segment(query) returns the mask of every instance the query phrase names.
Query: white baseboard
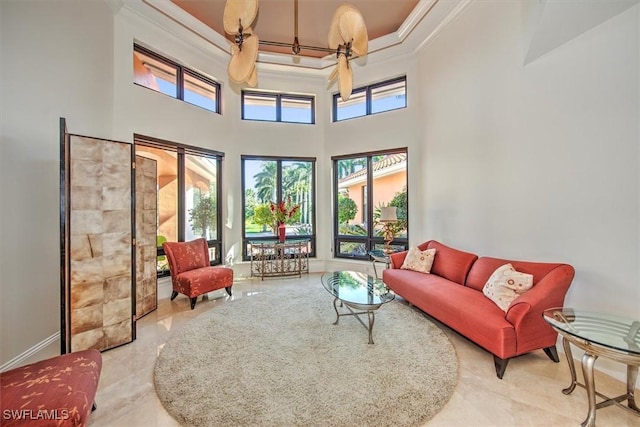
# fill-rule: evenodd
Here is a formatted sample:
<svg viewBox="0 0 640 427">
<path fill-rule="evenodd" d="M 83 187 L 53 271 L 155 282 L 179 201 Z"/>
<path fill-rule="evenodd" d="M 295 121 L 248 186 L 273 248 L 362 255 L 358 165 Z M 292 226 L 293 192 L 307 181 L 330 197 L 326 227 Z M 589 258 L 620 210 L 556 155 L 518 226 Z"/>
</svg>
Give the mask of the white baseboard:
<svg viewBox="0 0 640 427">
<path fill-rule="evenodd" d="M 44 349 L 57 341 L 59 342 L 61 337 L 59 332 L 57 332 L 52 335 L 39 343 L 0 366 L 0 372 L 4 372 L 19 366 L 26 364 L 28 360 L 38 353 Z"/>
</svg>

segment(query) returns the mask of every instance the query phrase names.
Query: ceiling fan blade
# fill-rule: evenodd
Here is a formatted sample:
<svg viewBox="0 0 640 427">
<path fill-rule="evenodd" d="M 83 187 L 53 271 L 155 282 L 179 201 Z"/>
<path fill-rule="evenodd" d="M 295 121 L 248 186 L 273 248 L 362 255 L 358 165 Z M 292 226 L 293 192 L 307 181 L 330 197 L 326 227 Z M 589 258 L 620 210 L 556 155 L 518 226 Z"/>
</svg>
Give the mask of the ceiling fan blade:
<svg viewBox="0 0 640 427">
<path fill-rule="evenodd" d="M 241 24 L 243 28 L 247 28 L 251 26 L 257 15 L 258 9 L 258 0 L 226 0 L 223 16 L 223 23 L 225 31 L 229 34 L 238 34 L 239 25 Z"/>
<path fill-rule="evenodd" d="M 253 70 L 250 75 L 247 81 L 248 86 L 252 87 L 256 87 L 258 82 L 258 79 L 257 68 L 254 63 L 254 65 Z"/>
<path fill-rule="evenodd" d="M 328 80 L 330 83 L 335 80 L 339 73 L 339 68 L 340 67 L 336 66 L 330 75 L 328 79 Z"/>
<path fill-rule="evenodd" d="M 344 55 L 339 56 L 338 69 L 339 69 L 338 76 L 338 80 L 339 90 L 341 97 L 343 101 L 347 101 L 352 93 L 353 81 L 352 70 L 349 63 L 347 59 Z"/>
<path fill-rule="evenodd" d="M 337 49 L 339 45 L 344 44 L 345 42 L 342 37 L 339 30 L 339 22 L 341 18 L 344 13 L 350 10 L 358 10 L 355 7 L 349 4 L 344 4 L 339 6 L 334 13 L 329 29 L 328 38 L 328 47 L 331 49 Z"/>
<path fill-rule="evenodd" d="M 368 48 L 368 35 L 366 25 L 360 12 L 356 8 L 346 11 L 342 14 L 338 22 L 338 29 L 341 36 L 345 43 L 352 42 L 351 50 L 359 56 L 363 56 L 367 54 Z"/>
<path fill-rule="evenodd" d="M 235 54 L 232 55 L 228 67 L 228 74 L 230 79 L 234 82 L 240 84 L 248 80 L 254 68 L 258 53 L 258 46 L 259 42 L 258 38 L 255 34 L 246 38 L 241 48 L 237 50 Z"/>
</svg>

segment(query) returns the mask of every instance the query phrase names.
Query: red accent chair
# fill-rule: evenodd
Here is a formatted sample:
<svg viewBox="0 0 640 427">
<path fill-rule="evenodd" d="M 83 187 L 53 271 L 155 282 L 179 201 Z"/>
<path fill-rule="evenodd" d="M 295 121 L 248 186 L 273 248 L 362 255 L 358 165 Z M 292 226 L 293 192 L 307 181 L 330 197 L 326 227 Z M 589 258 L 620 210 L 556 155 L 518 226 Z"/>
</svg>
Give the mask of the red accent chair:
<svg viewBox="0 0 640 427">
<path fill-rule="evenodd" d="M 0 423 L 3 427 L 20 426 L 40 427 L 51 426 L 86 426 L 89 415 L 96 407 L 94 402 L 102 366 L 102 355 L 95 348 L 57 356 L 0 373 Z"/>
<path fill-rule="evenodd" d="M 172 282 L 173 290 L 171 298 L 172 301 L 180 292 L 190 298 L 191 309 L 195 308 L 197 297 L 206 293 L 225 288 L 228 295 L 232 295 L 231 289 L 233 282 L 233 269 L 225 267 L 211 267 L 207 242 L 203 237 L 189 242 L 166 242 L 162 245 L 168 260 Z"/>
</svg>

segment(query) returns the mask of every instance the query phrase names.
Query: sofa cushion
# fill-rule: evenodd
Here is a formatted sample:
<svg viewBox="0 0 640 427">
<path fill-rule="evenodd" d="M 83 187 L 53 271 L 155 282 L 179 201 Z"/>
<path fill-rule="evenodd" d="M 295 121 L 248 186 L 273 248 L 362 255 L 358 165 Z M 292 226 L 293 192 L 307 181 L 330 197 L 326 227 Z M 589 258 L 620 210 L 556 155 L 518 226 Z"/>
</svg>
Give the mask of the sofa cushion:
<svg viewBox="0 0 640 427">
<path fill-rule="evenodd" d="M 416 247 L 411 247 L 408 252 L 400 269 L 404 269 L 416 271 L 424 273 L 430 273 L 436 252 L 436 249 L 429 249 L 422 251 Z"/>
<path fill-rule="evenodd" d="M 434 274 L 425 274 L 409 270 L 395 269 L 384 269 L 383 274 L 383 282 L 398 295 L 418 308 L 500 357 L 507 357 L 516 353 L 516 336 L 514 327 L 505 319 L 505 313 L 481 293 Z"/>
<path fill-rule="evenodd" d="M 428 242 L 427 248 L 432 249 L 436 249 L 436 255 L 431 269 L 431 273 L 443 277 L 459 284 L 464 284 L 468 273 L 474 262 L 478 259 L 477 255 L 448 247 L 434 240 Z"/>
<path fill-rule="evenodd" d="M 422 303 L 429 304 L 434 302 L 428 297 L 432 292 L 436 292 L 440 289 L 447 289 L 452 286 L 462 288 L 461 286 L 439 276 L 432 274 L 426 274 L 410 270 L 396 269 L 385 269 L 382 276 L 383 282 L 396 294 L 413 303 L 418 307 L 426 311 L 426 307 L 421 306 Z"/>
<path fill-rule="evenodd" d="M 488 257 L 480 257 L 473 265 L 467 277 L 465 285 L 481 292 L 489 278 L 497 268 L 505 264 L 510 263 L 517 271 L 533 275 L 533 287 L 541 279 L 548 274 L 554 269 L 563 265 L 562 263 L 545 263 L 521 261 L 517 261 Z M 434 272 L 432 267 L 432 274 Z"/>
<path fill-rule="evenodd" d="M 486 296 L 505 312 L 506 312 L 512 302 L 519 296 L 531 288 L 533 284 L 533 275 L 516 271 L 511 264 L 507 263 L 500 267 L 492 274 L 483 288 L 483 294 Z"/>
<path fill-rule="evenodd" d="M 177 291 L 191 298 L 219 289 L 225 288 L 233 285 L 233 269 L 226 267 L 214 267 L 210 266 L 184 272 L 176 276 L 176 277 Z"/>
</svg>

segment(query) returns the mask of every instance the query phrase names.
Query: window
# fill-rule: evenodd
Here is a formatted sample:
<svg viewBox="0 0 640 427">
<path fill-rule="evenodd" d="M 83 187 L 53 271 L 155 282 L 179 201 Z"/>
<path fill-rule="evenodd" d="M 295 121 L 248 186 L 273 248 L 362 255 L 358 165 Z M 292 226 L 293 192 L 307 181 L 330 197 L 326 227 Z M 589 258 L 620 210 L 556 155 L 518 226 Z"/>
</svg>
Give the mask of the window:
<svg viewBox="0 0 640 427">
<path fill-rule="evenodd" d="M 381 207 L 396 206 L 398 221 L 392 224 L 394 237 L 390 247 L 395 250 L 408 249 L 408 211 L 407 188 L 407 149 L 398 149 L 388 151 L 333 157 L 334 205 L 334 257 L 369 260 L 368 251 L 375 249 L 383 249 L 385 244 L 382 225 L 379 221 Z"/>
<path fill-rule="evenodd" d="M 135 151 L 137 155 L 152 159 L 157 162 L 157 175 L 158 185 L 157 202 L 158 206 L 157 237 L 158 275 L 169 275 L 167 261 L 161 245 L 166 241 L 189 241 L 203 236 L 208 242 L 211 264 L 222 264 L 221 207 L 221 185 L 220 178 L 222 153 L 159 140 L 139 135 L 134 135 Z"/>
<path fill-rule="evenodd" d="M 251 91 L 242 91 L 242 120 L 251 120 L 281 122 L 311 124 L 315 124 L 315 105 L 313 96 L 309 96 L 285 94 L 267 93 Z"/>
<path fill-rule="evenodd" d="M 133 60 L 134 70 L 134 83 L 184 101 L 216 113 L 220 113 L 220 84 L 211 79 L 191 70 L 141 46 L 134 44 Z"/>
<path fill-rule="evenodd" d="M 354 89 L 348 101 L 343 101 L 338 93 L 333 96 L 333 122 L 359 117 L 402 108 L 406 108 L 406 77 L 401 78 L 387 81 L 361 88 Z"/>
<path fill-rule="evenodd" d="M 242 164 L 243 224 L 243 260 L 250 260 L 250 241 L 269 240 L 275 238 L 277 231 L 270 215 L 270 202 L 276 203 L 285 202 L 287 206 L 300 205 L 295 215 L 290 221 L 286 222 L 286 232 L 287 238 L 304 238 L 311 239 L 308 250 L 311 256 L 315 256 L 315 158 L 291 158 L 242 156 L 241 160 Z"/>
</svg>

